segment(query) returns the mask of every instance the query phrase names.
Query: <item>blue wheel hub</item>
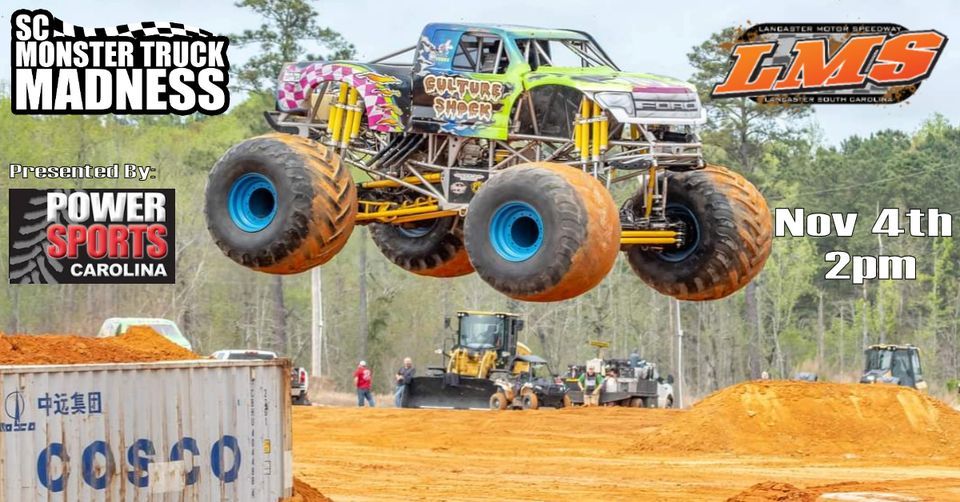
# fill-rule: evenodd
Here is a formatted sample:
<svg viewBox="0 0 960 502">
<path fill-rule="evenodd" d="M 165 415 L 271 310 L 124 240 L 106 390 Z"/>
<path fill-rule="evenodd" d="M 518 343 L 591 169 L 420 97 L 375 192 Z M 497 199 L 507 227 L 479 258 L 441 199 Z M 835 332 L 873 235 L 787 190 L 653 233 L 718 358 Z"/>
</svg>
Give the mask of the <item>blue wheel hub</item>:
<svg viewBox="0 0 960 502">
<path fill-rule="evenodd" d="M 437 218 L 426 222 L 415 223 L 408 225 L 400 225 L 396 227 L 399 233 L 405 237 L 412 238 L 420 238 L 430 233 L 436 226 L 438 221 Z"/>
<path fill-rule="evenodd" d="M 489 225 L 489 238 L 494 251 L 503 259 L 513 262 L 521 262 L 531 258 L 539 251 L 543 243 L 543 221 L 539 213 L 529 204 L 522 202 L 508 202 L 499 207 L 494 213 Z"/>
<path fill-rule="evenodd" d="M 682 261 L 688 258 L 695 252 L 699 245 L 701 240 L 701 231 L 698 218 L 688 207 L 678 204 L 668 204 L 665 213 L 667 220 L 672 221 L 678 221 L 683 223 L 685 227 L 685 237 L 683 246 L 675 249 L 661 251 L 660 255 L 663 260 L 674 263 Z"/>
<path fill-rule="evenodd" d="M 277 211 L 277 193 L 274 184 L 264 175 L 257 173 L 247 173 L 235 180 L 230 189 L 228 200 L 228 212 L 233 223 L 243 231 L 251 233 L 258 232 L 266 228 L 273 220 Z"/>
</svg>

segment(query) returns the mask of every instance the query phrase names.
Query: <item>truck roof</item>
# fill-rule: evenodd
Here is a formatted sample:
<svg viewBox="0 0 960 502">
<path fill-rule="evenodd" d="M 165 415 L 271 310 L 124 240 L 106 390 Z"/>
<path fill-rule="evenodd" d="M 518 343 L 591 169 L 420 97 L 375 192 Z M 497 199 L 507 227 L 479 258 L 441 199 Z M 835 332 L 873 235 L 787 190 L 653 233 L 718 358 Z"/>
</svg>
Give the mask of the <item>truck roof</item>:
<svg viewBox="0 0 960 502">
<path fill-rule="evenodd" d="M 518 25 L 475 23 L 471 24 L 461 23 L 431 23 L 425 26 L 424 32 L 430 32 L 437 30 L 445 30 L 465 32 L 489 32 L 503 37 L 518 38 L 561 39 L 567 39 L 590 40 L 589 36 L 580 31 L 564 29 L 552 29 Z"/>
<path fill-rule="evenodd" d="M 519 314 L 513 313 L 503 312 L 481 311 L 465 310 L 461 310 L 463 311 L 458 311 L 458 315 L 491 316 L 519 317 Z"/>
<path fill-rule="evenodd" d="M 158 324 L 156 325 L 164 324 L 168 325 L 175 324 L 175 322 L 171 320 L 162 318 L 136 317 L 112 317 L 105 320 L 104 323 L 109 322 L 113 322 L 122 323 L 128 325 L 139 325 Z"/>
<path fill-rule="evenodd" d="M 919 351 L 919 348 L 911 344 L 874 344 L 869 346 L 868 346 L 866 350 L 871 350 L 875 349 L 884 350 L 913 350 L 915 349 Z"/>
<path fill-rule="evenodd" d="M 276 353 L 271 351 L 262 350 L 254 349 L 221 349 L 213 353 L 215 354 L 219 353 L 228 354 L 250 354 L 271 355 L 277 357 Z"/>
</svg>

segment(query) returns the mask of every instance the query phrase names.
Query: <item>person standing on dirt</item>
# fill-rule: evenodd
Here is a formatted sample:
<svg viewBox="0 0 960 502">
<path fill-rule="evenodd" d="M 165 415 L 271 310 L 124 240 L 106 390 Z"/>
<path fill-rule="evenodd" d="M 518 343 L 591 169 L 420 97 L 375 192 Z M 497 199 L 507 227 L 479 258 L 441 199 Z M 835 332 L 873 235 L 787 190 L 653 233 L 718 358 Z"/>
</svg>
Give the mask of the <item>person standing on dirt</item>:
<svg viewBox="0 0 960 502">
<path fill-rule="evenodd" d="M 583 398 L 584 406 L 599 406 L 600 391 L 602 384 L 602 379 L 593 366 L 588 366 L 585 373 L 581 374 L 578 380 L 579 387 L 583 394 Z"/>
<path fill-rule="evenodd" d="M 614 393 L 618 391 L 619 384 L 616 370 L 613 368 L 607 368 L 605 379 L 603 377 L 601 388 L 601 395 L 605 393 Z M 607 405 L 609 406 L 616 405 L 613 402 L 608 402 Z"/>
<path fill-rule="evenodd" d="M 403 362 L 403 366 L 398 371 L 396 375 L 395 406 L 398 408 L 402 407 L 404 394 L 406 393 L 407 386 L 411 383 L 412 379 L 415 375 L 415 369 L 412 364 L 412 358 L 406 357 Z"/>
<path fill-rule="evenodd" d="M 358 407 L 363 407 L 366 400 L 370 407 L 375 407 L 374 399 L 371 391 L 372 377 L 372 371 L 368 369 L 365 361 L 360 361 L 358 366 L 354 374 L 354 379 L 357 392 Z"/>
</svg>

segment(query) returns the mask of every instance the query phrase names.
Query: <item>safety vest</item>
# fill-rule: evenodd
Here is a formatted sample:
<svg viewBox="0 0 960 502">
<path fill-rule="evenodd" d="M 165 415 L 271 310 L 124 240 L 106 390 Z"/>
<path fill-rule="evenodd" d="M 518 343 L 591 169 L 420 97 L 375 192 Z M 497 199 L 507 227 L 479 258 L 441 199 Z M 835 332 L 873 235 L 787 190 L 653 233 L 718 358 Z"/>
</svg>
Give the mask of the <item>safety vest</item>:
<svg viewBox="0 0 960 502">
<path fill-rule="evenodd" d="M 592 376 L 585 374 L 583 376 L 584 380 L 584 384 L 585 390 L 590 391 L 594 390 L 597 385 L 597 375 Z"/>
</svg>

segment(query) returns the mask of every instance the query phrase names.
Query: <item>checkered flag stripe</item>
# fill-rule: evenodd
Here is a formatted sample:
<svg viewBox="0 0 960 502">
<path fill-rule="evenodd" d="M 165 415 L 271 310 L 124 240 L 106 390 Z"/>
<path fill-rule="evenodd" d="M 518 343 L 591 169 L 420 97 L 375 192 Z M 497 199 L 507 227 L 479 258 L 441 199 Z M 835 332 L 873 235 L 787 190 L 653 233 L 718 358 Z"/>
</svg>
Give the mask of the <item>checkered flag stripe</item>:
<svg viewBox="0 0 960 502">
<path fill-rule="evenodd" d="M 63 21 L 58 18 L 53 18 L 52 27 L 55 34 L 70 37 L 89 37 L 126 36 L 137 38 L 149 36 L 168 36 L 205 37 L 214 36 L 209 31 L 175 22 L 157 22 L 149 21 L 124 24 L 111 27 L 97 27 L 93 28 L 77 26 Z"/>
</svg>

